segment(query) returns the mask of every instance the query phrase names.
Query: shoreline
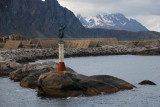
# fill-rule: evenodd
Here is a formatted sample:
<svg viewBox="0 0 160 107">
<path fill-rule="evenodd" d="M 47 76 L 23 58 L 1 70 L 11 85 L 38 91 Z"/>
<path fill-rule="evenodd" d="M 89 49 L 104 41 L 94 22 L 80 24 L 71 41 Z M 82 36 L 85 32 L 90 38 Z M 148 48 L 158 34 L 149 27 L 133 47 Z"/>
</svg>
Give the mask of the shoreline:
<svg viewBox="0 0 160 107">
<path fill-rule="evenodd" d="M 65 58 L 72 57 L 81 57 L 94 56 L 98 56 L 115 55 L 160 55 L 160 49 L 159 47 L 151 48 L 148 49 L 143 47 L 129 48 L 128 48 L 124 46 L 119 45 L 117 46 L 110 46 L 98 47 L 82 49 L 65 49 Z M 3 61 L 9 61 L 13 62 L 22 63 L 35 62 L 36 60 L 45 59 L 58 58 L 58 51 L 57 49 L 53 49 L 49 48 L 47 49 L 20 49 L 6 50 L 2 50 L 0 53 L 0 60 Z"/>
</svg>

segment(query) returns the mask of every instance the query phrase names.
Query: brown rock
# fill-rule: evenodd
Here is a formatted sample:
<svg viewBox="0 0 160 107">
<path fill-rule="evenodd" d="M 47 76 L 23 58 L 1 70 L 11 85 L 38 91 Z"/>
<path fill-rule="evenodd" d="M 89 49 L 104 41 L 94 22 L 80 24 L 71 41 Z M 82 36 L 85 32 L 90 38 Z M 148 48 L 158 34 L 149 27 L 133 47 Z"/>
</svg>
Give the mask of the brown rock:
<svg viewBox="0 0 160 107">
<path fill-rule="evenodd" d="M 41 64 L 28 64 L 21 68 L 9 74 L 11 75 L 9 75 L 10 79 L 11 79 L 15 81 L 20 81 L 20 85 L 23 87 L 30 88 L 36 88 L 37 84 L 37 81 L 39 77 L 41 74 L 56 70 L 57 66 L 57 63 L 53 62 L 45 62 Z M 67 66 L 67 71 L 70 72 L 74 73 L 75 71 L 68 67 Z"/>
<path fill-rule="evenodd" d="M 8 76 L 10 73 L 11 72 L 0 72 L 0 76 Z"/>
<path fill-rule="evenodd" d="M 111 83 L 113 87 L 114 86 L 116 87 L 120 90 L 127 89 L 133 89 L 131 88 L 136 87 L 131 84 L 123 80 L 112 76 L 106 75 L 96 75 L 94 76 L 90 76 L 90 78 L 91 78 L 107 83 Z"/>
<path fill-rule="evenodd" d="M 139 83 L 141 85 L 157 85 L 155 83 L 149 80 L 145 80 Z"/>
<path fill-rule="evenodd" d="M 36 88 L 37 86 L 37 82 L 40 75 L 46 73 L 47 72 L 51 72 L 51 70 L 49 69 L 41 69 L 36 71 L 35 71 L 29 74 L 22 79 L 21 78 L 20 85 L 20 86 L 28 88 Z M 67 67 L 67 71 L 70 72 L 74 73 L 75 71 L 74 72 L 71 68 Z"/>
<path fill-rule="evenodd" d="M 37 64 L 28 64 L 21 68 L 16 70 L 17 71 L 15 71 L 11 73 L 10 72 L 9 78 L 10 76 L 10 79 L 17 81 L 21 81 L 21 80 L 29 75 L 35 73 L 33 74 L 39 73 L 43 73 L 48 72 L 55 69 L 57 64 L 54 62 L 45 62 L 47 63 Z"/>
<path fill-rule="evenodd" d="M 42 72 L 38 73 L 31 74 L 26 77 L 20 81 L 20 86 L 28 88 L 36 88 L 37 84 L 37 81 L 40 74 L 42 74 Z"/>
<path fill-rule="evenodd" d="M 10 72 L 22 67 L 22 65 L 16 62 L 6 61 L 2 66 L 1 64 L 1 69 L 5 72 Z"/>
<path fill-rule="evenodd" d="M 84 95 L 88 95 L 88 96 L 101 94 L 102 92 L 109 93 L 116 92 L 120 90 L 127 89 L 131 89 L 135 87 L 131 84 L 120 79 L 114 77 L 108 76 L 92 76 L 90 77 L 75 73 L 72 73 L 66 72 L 66 74 L 60 74 L 56 72 L 50 72 L 40 75 L 40 76 L 38 80 L 38 85 L 39 93 L 41 94 L 54 96 L 63 97 L 75 96 Z"/>
<path fill-rule="evenodd" d="M 0 64 L 0 75 L 5 76 L 3 75 L 7 76 L 11 73 L 9 72 L 13 72 L 13 71 L 18 69 L 23 67 L 22 66 L 22 65 L 16 62 L 6 61 L 2 62 Z"/>
</svg>

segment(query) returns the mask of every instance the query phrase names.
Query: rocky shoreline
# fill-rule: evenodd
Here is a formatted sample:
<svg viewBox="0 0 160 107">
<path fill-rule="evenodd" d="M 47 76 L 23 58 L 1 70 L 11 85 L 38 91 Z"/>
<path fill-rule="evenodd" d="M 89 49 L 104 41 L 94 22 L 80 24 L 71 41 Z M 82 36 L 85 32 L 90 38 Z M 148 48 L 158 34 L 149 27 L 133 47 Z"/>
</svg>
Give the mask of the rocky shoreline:
<svg viewBox="0 0 160 107">
<path fill-rule="evenodd" d="M 90 56 L 94 56 L 111 55 L 125 55 L 129 54 L 136 55 L 160 55 L 160 47 L 153 47 L 149 48 L 145 47 L 128 47 L 124 45 L 119 45 L 115 46 L 106 46 L 90 48 L 82 49 L 65 49 L 65 57 L 77 57 Z M 21 49 L 5 50 L 1 50 L 0 53 L 0 59 L 4 61 L 14 61 L 19 63 L 30 62 L 40 59 L 57 58 L 58 58 L 58 51 L 57 49 L 53 49 L 49 48 L 51 49 Z"/>
</svg>

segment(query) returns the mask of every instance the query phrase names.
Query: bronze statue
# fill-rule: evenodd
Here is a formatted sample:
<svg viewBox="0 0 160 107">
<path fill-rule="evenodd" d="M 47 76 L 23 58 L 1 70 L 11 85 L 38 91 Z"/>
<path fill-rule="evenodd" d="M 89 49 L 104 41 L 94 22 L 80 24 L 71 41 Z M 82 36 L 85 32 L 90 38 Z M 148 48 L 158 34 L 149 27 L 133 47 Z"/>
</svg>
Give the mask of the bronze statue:
<svg viewBox="0 0 160 107">
<path fill-rule="evenodd" d="M 64 25 L 61 25 L 59 29 L 59 36 L 57 36 L 61 39 L 63 39 L 64 35 L 64 31 L 65 27 Z"/>
</svg>

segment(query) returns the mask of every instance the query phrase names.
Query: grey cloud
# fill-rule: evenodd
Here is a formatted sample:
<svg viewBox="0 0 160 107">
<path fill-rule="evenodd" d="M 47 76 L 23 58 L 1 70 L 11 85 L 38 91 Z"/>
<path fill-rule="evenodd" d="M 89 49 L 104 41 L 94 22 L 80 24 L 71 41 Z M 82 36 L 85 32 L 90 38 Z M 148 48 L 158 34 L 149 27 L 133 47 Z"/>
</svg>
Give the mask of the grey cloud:
<svg viewBox="0 0 160 107">
<path fill-rule="evenodd" d="M 57 1 L 69 3 L 74 7 L 73 11 L 76 13 L 80 12 L 78 11 L 86 12 L 87 12 L 86 10 L 84 11 L 84 9 L 87 9 L 90 7 L 89 11 L 88 9 L 88 13 L 94 14 L 92 13 L 94 12 L 110 12 L 108 13 L 115 12 L 120 12 L 126 15 L 141 14 L 145 14 L 160 15 L 160 0 L 59 0 Z M 77 7 L 80 5 L 82 7 Z"/>
<path fill-rule="evenodd" d="M 82 14 L 82 16 L 91 16 L 95 15 L 99 13 L 121 13 L 125 15 L 127 17 L 136 19 L 142 23 L 144 25 L 151 30 L 154 30 L 159 31 L 160 33 L 160 28 L 157 28 L 155 29 L 155 26 L 160 26 L 160 0 L 57 0 L 64 6 L 65 6 L 75 13 L 75 15 L 78 14 Z"/>
</svg>

